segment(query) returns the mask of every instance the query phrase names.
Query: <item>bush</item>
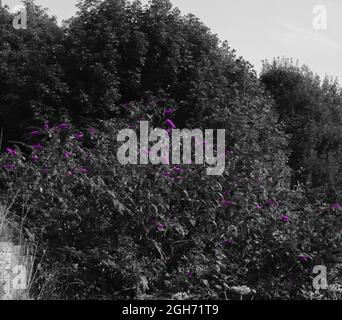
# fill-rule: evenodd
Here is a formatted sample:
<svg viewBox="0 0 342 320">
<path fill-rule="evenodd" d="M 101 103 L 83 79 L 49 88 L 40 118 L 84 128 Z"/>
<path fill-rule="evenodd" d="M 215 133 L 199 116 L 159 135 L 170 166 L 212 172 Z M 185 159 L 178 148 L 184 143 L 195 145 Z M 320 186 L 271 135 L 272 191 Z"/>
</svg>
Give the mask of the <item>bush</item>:
<svg viewBox="0 0 342 320">
<path fill-rule="evenodd" d="M 152 97 L 150 101 L 129 103 L 122 108 L 130 110 L 123 119 L 97 123 L 99 129 L 87 128 L 79 131 L 64 122 L 50 129 L 36 129 L 31 132 L 32 140 L 31 145 L 7 149 L 1 160 L 4 169 L 1 174 L 4 202 L 13 199 L 12 210 L 23 224 L 27 240 L 38 244 L 35 295 L 46 298 L 151 298 L 166 297 L 209 298 L 232 299 L 244 294 L 246 298 L 300 298 L 310 291 L 312 266 L 329 262 L 338 243 L 338 233 L 334 234 L 328 219 L 334 219 L 336 228 L 337 209 L 326 209 L 323 224 L 312 207 L 306 203 L 301 191 L 291 191 L 288 187 L 287 170 L 283 165 L 287 157 L 280 151 L 266 154 L 257 151 L 261 146 L 253 143 L 259 138 L 248 123 L 241 127 L 241 140 L 231 147 L 228 156 L 224 176 L 206 176 L 204 166 L 134 166 L 118 164 L 116 158 L 117 144 L 116 135 L 119 130 L 135 124 L 142 114 L 157 126 L 163 124 L 163 108 L 173 106 L 173 101 L 166 99 L 161 106 L 160 99 Z M 259 126 L 269 127 L 271 114 L 255 112 L 261 116 Z M 267 148 L 277 147 L 269 141 L 264 140 Z M 240 112 L 253 109 L 240 106 Z M 237 108 L 234 116 L 241 121 Z M 233 116 L 230 127 L 234 129 Z M 277 180 L 271 175 L 278 173 Z"/>
</svg>

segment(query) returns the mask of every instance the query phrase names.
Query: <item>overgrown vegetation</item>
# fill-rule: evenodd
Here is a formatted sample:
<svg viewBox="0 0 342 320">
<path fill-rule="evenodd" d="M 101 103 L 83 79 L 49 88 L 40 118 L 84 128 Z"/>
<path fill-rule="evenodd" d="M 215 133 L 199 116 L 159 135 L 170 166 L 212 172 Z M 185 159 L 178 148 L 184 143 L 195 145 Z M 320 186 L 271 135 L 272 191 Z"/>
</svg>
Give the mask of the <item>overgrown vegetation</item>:
<svg viewBox="0 0 342 320">
<path fill-rule="evenodd" d="M 222 43 L 193 15 L 183 16 L 166 0 L 154 0 L 144 7 L 137 1 L 88 1 L 80 1 L 77 15 L 61 27 L 36 6 L 29 5 L 29 29 L 18 31 L 11 28 L 11 18 L 6 8 L 1 8 L 0 91 L 0 117 L 3 130 L 3 152 L 0 159 L 1 204 L 11 208 L 13 222 L 22 225 L 26 241 L 37 245 L 35 282 L 31 292 L 35 298 L 108 299 L 144 298 L 235 299 L 243 295 L 247 299 L 339 298 L 339 293 L 329 290 L 315 294 L 312 285 L 312 270 L 315 265 L 327 265 L 330 284 L 338 281 L 341 232 L 340 185 L 340 121 L 341 92 L 338 84 L 325 79 L 323 83 L 309 71 L 285 60 L 266 64 L 259 80 L 250 64 L 237 56 L 227 43 Z M 141 119 L 148 120 L 154 127 L 165 127 L 165 118 L 171 118 L 178 128 L 226 128 L 226 169 L 222 177 L 207 176 L 203 166 L 122 166 L 117 161 L 117 134 L 120 129 L 136 126 Z"/>
</svg>

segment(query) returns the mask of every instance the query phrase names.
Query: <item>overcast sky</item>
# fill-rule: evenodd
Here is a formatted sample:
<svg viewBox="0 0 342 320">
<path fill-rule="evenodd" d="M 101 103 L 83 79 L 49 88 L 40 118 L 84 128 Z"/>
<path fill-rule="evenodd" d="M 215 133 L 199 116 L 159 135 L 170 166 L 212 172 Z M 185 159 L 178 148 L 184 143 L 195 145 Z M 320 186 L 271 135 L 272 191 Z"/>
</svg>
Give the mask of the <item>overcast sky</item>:
<svg viewBox="0 0 342 320">
<path fill-rule="evenodd" d="M 281 56 L 292 57 L 307 65 L 323 77 L 326 73 L 331 76 L 338 76 L 342 83 L 342 0 L 325 0 L 321 1 L 311 0 L 171 0 L 174 5 L 180 8 L 183 13 L 193 13 L 197 16 L 218 35 L 221 40 L 228 40 L 231 47 L 235 48 L 238 54 L 251 62 L 259 72 L 261 65 L 261 60 Z M 36 0 L 36 3 L 49 8 L 49 13 L 57 16 L 60 20 L 69 18 L 74 14 L 76 0 Z M 313 7 L 318 4 L 327 6 L 328 18 L 327 30 L 314 30 L 313 25 Z M 17 0 L 3 0 L 3 2 L 9 4 L 10 8 L 21 2 Z M 143 0 L 144 4 L 148 0 Z"/>
</svg>

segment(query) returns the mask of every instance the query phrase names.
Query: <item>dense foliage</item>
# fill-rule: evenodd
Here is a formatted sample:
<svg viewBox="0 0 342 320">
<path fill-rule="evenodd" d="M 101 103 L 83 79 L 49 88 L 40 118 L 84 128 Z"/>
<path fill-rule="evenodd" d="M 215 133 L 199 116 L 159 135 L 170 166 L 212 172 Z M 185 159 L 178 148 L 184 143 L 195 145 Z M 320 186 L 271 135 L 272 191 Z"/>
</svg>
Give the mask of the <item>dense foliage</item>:
<svg viewBox="0 0 342 320">
<path fill-rule="evenodd" d="M 341 188 L 342 132 L 342 93 L 339 84 L 331 79 L 325 78 L 323 82 L 304 66 L 300 67 L 288 59 L 281 59 L 265 64 L 261 79 L 275 99 L 276 105 L 279 115 L 279 121 L 285 125 L 285 131 L 291 135 L 290 146 L 291 153 L 289 163 L 295 173 L 293 177 L 296 184 L 298 180 L 306 186 L 311 201 L 318 200 L 328 200 L 333 202 L 341 199 Z"/>
<path fill-rule="evenodd" d="M 31 5 L 29 13 L 35 23 L 26 30 L 11 30 L 9 13 L 3 8 L 1 13 L 7 20 L 1 19 L 1 95 L 0 109 L 5 145 L 0 160 L 1 202 L 12 214 L 12 223 L 36 250 L 36 274 L 32 284 L 32 296 L 45 298 L 108 299 L 116 298 L 233 299 L 243 296 L 248 299 L 335 297 L 337 293 L 329 290 L 315 294 L 312 285 L 312 270 L 315 265 L 327 265 L 329 272 L 329 282 L 333 283 L 338 275 L 339 249 L 341 226 L 339 199 L 339 119 L 340 91 L 337 84 L 326 81 L 322 84 L 308 71 L 280 61 L 266 66 L 260 81 L 249 63 L 238 57 L 226 43 L 222 43 L 193 15 L 183 16 L 166 0 L 153 0 L 145 7 L 138 2 L 85 0 L 80 2 L 77 15 L 61 27 L 37 7 Z M 226 129 L 226 168 L 222 176 L 207 176 L 203 165 L 144 165 L 120 165 L 117 160 L 117 133 L 124 128 L 137 128 L 140 120 L 148 120 L 151 126 L 164 128 L 168 118 L 179 128 L 209 128 Z"/>
</svg>

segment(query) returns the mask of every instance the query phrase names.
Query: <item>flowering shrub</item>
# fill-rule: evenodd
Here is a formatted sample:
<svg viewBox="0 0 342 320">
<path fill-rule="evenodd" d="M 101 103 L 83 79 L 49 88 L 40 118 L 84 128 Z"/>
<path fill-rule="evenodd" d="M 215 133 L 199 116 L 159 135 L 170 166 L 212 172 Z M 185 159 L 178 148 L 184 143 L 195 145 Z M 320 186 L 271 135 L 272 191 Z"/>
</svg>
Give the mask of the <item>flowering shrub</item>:
<svg viewBox="0 0 342 320">
<path fill-rule="evenodd" d="M 7 148 L 1 158 L 2 201 L 8 203 L 16 221 L 22 225 L 27 241 L 36 243 L 38 247 L 36 263 L 37 275 L 34 288 L 35 294 L 50 298 L 117 298 L 170 297 L 186 291 L 188 298 L 265 298 L 301 298 L 311 291 L 312 267 L 317 264 L 334 264 L 332 253 L 338 244 L 338 233 L 333 233 L 332 223 L 338 228 L 336 221 L 341 209 L 336 204 L 319 209 L 324 211 L 323 217 L 307 204 L 299 188 L 295 193 L 287 186 L 286 155 L 274 151 L 272 159 L 254 149 L 264 147 L 252 143 L 257 138 L 248 124 L 240 130 L 246 138 L 231 146 L 226 159 L 226 170 L 222 176 L 207 176 L 203 165 L 122 166 L 116 160 L 117 145 L 116 136 L 119 130 L 130 126 L 134 127 L 143 115 L 156 126 L 162 126 L 174 113 L 165 114 L 164 108 L 155 109 L 155 99 L 147 102 L 130 104 L 131 111 L 126 118 L 97 123 L 97 128 L 74 129 L 71 124 L 63 123 L 51 128 L 45 123 L 43 128 L 35 128 L 37 134 L 31 135 L 31 143 Z M 276 148 L 271 142 L 265 141 L 268 148 Z M 177 106 L 171 107 L 177 114 Z M 272 177 L 277 172 L 277 181 Z"/>
</svg>

